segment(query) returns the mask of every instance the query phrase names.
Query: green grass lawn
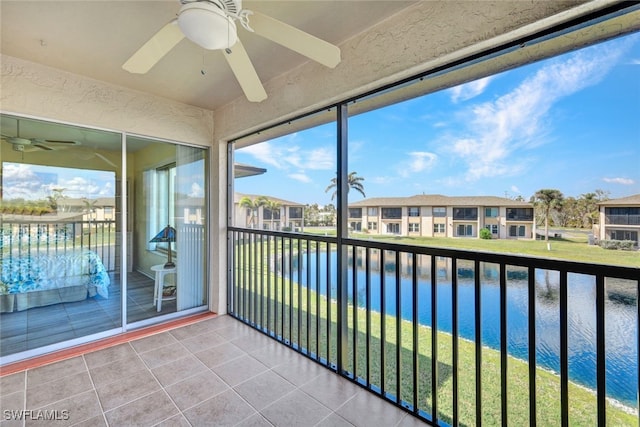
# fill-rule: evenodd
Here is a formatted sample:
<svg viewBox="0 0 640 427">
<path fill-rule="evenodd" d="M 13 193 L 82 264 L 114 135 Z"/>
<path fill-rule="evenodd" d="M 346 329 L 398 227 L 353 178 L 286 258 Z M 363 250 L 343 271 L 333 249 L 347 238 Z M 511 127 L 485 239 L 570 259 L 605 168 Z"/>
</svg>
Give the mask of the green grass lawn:
<svg viewBox="0 0 640 427">
<path fill-rule="evenodd" d="M 400 399 L 429 413 L 432 412 L 431 382 L 432 335 L 429 326 L 419 326 L 415 332 L 412 323 L 387 315 L 384 319 L 384 339 L 381 313 L 373 312 L 369 315 L 371 333 L 367 337 L 365 326 L 367 315 L 366 310 L 349 307 L 347 316 L 348 328 L 348 353 L 344 369 L 380 388 L 384 380 L 384 391 L 396 395 L 398 376 L 400 380 Z M 253 307 L 253 321 L 260 322 L 259 315 L 262 309 L 263 326 L 290 342 L 311 352 L 332 363 L 337 363 L 336 332 L 337 304 L 333 301 L 329 303 L 325 297 L 317 298 L 317 294 L 286 279 L 255 270 L 249 271 L 237 269 L 236 273 L 254 281 L 252 289 L 243 293 L 239 300 L 238 311 L 241 315 L 250 300 Z M 461 425 L 476 425 L 475 358 L 475 343 L 458 338 L 459 418 Z M 482 422 L 486 425 L 500 425 L 501 383 L 500 352 L 483 346 L 481 375 L 482 393 Z M 529 425 L 529 397 L 528 362 L 510 357 L 507 364 L 508 425 Z M 438 418 L 451 424 L 453 407 L 453 336 L 439 331 L 437 337 L 438 370 L 437 393 Z M 541 368 L 536 368 L 536 396 L 537 410 L 536 419 L 539 425 L 560 425 L 560 376 Z M 571 382 L 569 388 L 569 423 L 576 426 L 592 426 L 597 424 L 596 399 L 594 392 Z M 608 401 L 607 410 L 608 425 L 623 426 L 638 426 L 638 416 Z M 414 331 L 418 337 L 415 350 L 418 356 L 418 371 L 413 372 Z M 417 402 L 414 402 L 414 376 L 418 379 Z M 397 359 L 397 334 L 400 330 L 400 359 Z M 369 350 L 369 372 L 367 372 L 367 343 Z M 266 323 L 268 311 L 270 322 Z M 384 353 L 384 371 L 382 360 Z"/>
<path fill-rule="evenodd" d="M 547 246 L 547 242 L 540 240 L 527 240 L 495 239 L 487 240 L 475 238 L 410 237 L 386 235 L 377 235 L 362 233 L 355 233 L 350 237 L 408 245 L 423 246 L 509 254 L 543 258 L 550 258 L 589 263 L 635 267 L 640 267 L 640 251 L 607 250 L 595 245 L 588 245 L 586 233 L 582 230 L 575 230 L 567 229 L 562 231 L 563 238 L 549 240 L 551 251 Z M 324 235 L 326 231 L 306 227 L 305 232 Z M 329 235 L 336 235 L 335 231 Z"/>
</svg>

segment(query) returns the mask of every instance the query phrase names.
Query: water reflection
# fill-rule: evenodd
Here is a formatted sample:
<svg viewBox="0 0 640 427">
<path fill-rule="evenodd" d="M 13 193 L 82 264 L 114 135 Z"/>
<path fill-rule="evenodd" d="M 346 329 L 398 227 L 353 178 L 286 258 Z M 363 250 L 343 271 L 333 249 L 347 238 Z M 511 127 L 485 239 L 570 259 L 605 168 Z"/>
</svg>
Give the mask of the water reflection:
<svg viewBox="0 0 640 427">
<path fill-rule="evenodd" d="M 638 383 L 637 293 L 634 281 L 606 279 L 605 320 L 607 395 L 636 408 Z M 417 275 L 418 319 L 420 324 L 431 326 L 431 256 L 416 256 L 416 267 L 411 254 L 401 253 L 399 257 L 400 283 L 396 283 L 396 255 L 392 252 L 382 253 L 378 250 L 370 250 L 370 308 L 379 312 L 383 298 L 387 314 L 396 315 L 396 290 L 399 289 L 402 319 L 412 320 L 412 278 L 414 267 Z M 569 273 L 568 278 L 568 306 L 569 376 L 571 380 L 593 389 L 596 387 L 596 277 Z M 536 356 L 538 365 L 556 372 L 560 369 L 559 299 L 560 277 L 557 271 L 535 270 Z M 510 354 L 524 360 L 528 360 L 528 269 L 509 265 L 506 270 L 507 284 L 507 316 L 508 348 Z M 481 263 L 478 272 L 481 284 L 482 311 L 480 316 L 483 344 L 495 349 L 500 349 L 500 321 L 499 268 L 496 264 Z M 474 282 L 476 273 L 473 261 L 457 260 L 459 319 L 459 336 L 473 341 L 475 335 Z M 437 318 L 438 330 L 452 332 L 452 262 L 450 258 L 436 257 L 435 264 L 437 291 Z M 359 250 L 355 257 L 349 252 L 348 265 L 351 270 L 355 264 L 355 275 L 349 273 L 349 302 L 365 308 L 367 302 L 365 250 Z M 294 256 L 291 265 L 303 286 L 307 285 L 306 269 L 311 268 L 311 287 L 315 289 L 316 268 L 320 268 L 321 282 L 326 281 L 327 257 L 323 255 L 318 266 L 314 256 L 310 257 L 308 266 L 306 257 Z M 337 260 L 335 251 L 329 256 L 332 298 L 337 295 L 336 282 Z M 288 275 L 289 262 L 277 262 L 277 266 L 285 268 L 284 274 Z M 381 295 L 381 280 L 384 276 L 384 295 Z M 380 265 L 384 265 L 384 274 L 380 273 Z"/>
</svg>

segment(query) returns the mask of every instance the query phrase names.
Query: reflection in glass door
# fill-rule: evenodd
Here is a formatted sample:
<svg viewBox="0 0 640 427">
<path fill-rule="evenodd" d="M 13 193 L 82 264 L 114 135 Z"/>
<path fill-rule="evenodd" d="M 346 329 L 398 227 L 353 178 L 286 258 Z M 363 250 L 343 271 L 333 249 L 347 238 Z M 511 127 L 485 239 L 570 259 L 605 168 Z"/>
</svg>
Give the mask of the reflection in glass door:
<svg viewBox="0 0 640 427">
<path fill-rule="evenodd" d="M 55 349 L 63 342 L 73 342 L 89 335 L 102 334 L 121 328 L 121 311 L 120 248 L 121 244 L 117 184 L 121 178 L 121 134 L 12 116 L 2 115 L 0 124 L 3 136 L 0 146 L 0 230 L 0 356 L 4 360 L 9 355 Z"/>
<path fill-rule="evenodd" d="M 128 275 L 127 308 L 127 323 L 133 323 L 163 315 L 203 306 L 207 303 L 206 287 L 206 191 L 206 150 L 160 141 L 127 136 L 127 158 L 135 197 L 131 197 L 131 229 L 135 231 L 132 243 L 133 266 Z"/>
</svg>

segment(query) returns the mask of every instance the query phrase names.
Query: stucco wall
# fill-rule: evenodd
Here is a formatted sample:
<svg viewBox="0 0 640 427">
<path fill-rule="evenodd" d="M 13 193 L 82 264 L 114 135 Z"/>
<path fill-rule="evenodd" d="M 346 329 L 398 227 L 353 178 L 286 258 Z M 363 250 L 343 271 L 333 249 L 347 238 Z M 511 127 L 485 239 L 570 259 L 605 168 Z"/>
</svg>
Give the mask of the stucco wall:
<svg viewBox="0 0 640 427">
<path fill-rule="evenodd" d="M 5 55 L 0 55 L 1 73 L 0 109 L 4 111 L 59 121 L 120 131 L 202 145 L 211 145 L 213 134 L 213 113 L 210 111 L 120 87 Z"/>
</svg>

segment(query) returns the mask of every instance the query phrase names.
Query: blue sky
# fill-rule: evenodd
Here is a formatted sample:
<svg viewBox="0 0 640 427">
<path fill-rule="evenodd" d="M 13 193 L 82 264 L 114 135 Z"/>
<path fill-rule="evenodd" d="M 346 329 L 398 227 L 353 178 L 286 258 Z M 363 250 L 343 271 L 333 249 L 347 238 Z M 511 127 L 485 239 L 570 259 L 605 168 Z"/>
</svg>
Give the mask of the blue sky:
<svg viewBox="0 0 640 427">
<path fill-rule="evenodd" d="M 115 193 L 115 173 L 106 171 L 90 170 L 35 165 L 30 164 L 4 162 L 2 174 L 3 194 L 3 199 L 12 199 L 21 198 L 27 200 L 41 200 L 52 194 L 53 189 L 64 189 L 63 195 L 70 198 L 81 198 L 114 197 Z"/>
<path fill-rule="evenodd" d="M 352 117 L 349 122 L 349 171 L 355 171 L 363 178 L 367 197 L 403 196 L 419 194 L 522 196 L 527 199 L 540 188 L 555 188 L 572 197 L 600 189 L 610 192 L 610 197 L 615 198 L 640 193 L 640 34 L 635 34 L 418 98 Z M 266 168 L 267 174 L 235 180 L 235 191 L 272 196 L 303 203 L 331 204 L 331 194 L 324 191 L 335 174 L 335 124 L 328 124 L 237 150 L 235 161 Z M 352 191 L 349 195 L 350 201 L 361 200 L 362 196 Z"/>
</svg>

